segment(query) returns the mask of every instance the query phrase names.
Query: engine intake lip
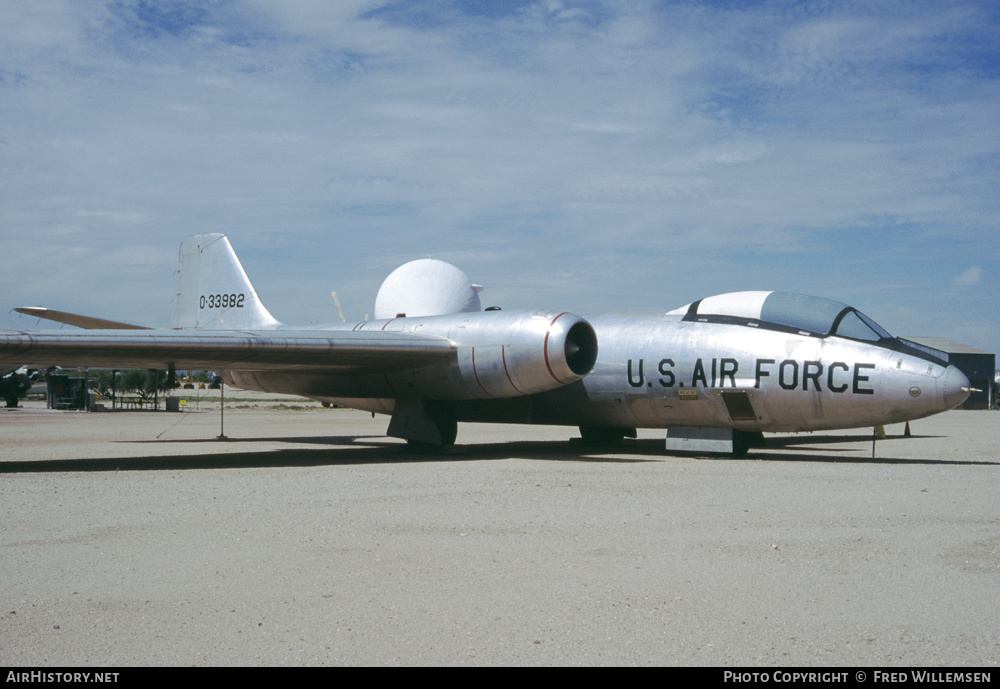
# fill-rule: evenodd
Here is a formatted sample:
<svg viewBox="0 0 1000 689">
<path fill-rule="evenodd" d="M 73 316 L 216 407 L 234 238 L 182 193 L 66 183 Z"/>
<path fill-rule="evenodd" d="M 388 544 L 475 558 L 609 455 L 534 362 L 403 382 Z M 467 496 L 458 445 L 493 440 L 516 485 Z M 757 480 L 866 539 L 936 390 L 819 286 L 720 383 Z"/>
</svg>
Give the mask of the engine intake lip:
<svg viewBox="0 0 1000 689">
<path fill-rule="evenodd" d="M 545 337 L 544 352 L 546 365 L 550 374 L 557 382 L 565 384 L 588 374 L 596 363 L 598 348 L 596 333 L 590 323 L 576 315 L 565 312 L 556 316 L 551 322 Z M 555 343 L 562 342 L 561 348 Z"/>
</svg>

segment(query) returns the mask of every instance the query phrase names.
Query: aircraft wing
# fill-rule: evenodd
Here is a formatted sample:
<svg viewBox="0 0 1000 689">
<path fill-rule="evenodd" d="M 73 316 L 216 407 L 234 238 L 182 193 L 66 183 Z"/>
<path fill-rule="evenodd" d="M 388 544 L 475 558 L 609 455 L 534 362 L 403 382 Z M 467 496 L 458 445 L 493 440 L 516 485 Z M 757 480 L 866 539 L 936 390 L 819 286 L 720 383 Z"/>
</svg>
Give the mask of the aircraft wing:
<svg viewBox="0 0 1000 689">
<path fill-rule="evenodd" d="M 411 368 L 452 356 L 456 349 L 455 343 L 442 336 L 402 332 L 304 331 L 204 331 L 148 329 L 126 333 L 121 329 L 75 331 L 0 331 L 0 365 L 83 367 L 124 369 L 135 368 L 161 368 L 245 371 L 306 370 L 313 372 L 362 371 L 390 371 Z"/>
</svg>

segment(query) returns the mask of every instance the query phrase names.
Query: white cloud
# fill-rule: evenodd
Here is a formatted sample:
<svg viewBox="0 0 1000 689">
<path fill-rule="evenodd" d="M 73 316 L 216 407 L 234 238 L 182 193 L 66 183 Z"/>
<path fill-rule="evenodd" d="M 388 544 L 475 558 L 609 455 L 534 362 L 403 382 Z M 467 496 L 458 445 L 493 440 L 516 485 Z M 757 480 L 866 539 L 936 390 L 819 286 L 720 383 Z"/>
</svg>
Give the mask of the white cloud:
<svg viewBox="0 0 1000 689">
<path fill-rule="evenodd" d="M 841 297 L 871 293 L 873 317 L 891 285 L 907 284 L 907 299 L 922 306 L 943 331 L 970 319 L 941 296 L 951 276 L 988 282 L 990 275 L 962 270 L 999 261 L 1000 203 L 994 189 L 999 157 L 996 20 L 987 3 L 880 5 L 836 2 L 786 9 L 768 2 L 730 9 L 687 3 L 510 2 L 475 15 L 463 3 L 305 2 L 236 5 L 40 2 L 0 4 L 0 18 L 11 38 L 0 45 L 0 138 L 4 161 L 0 191 L 0 251 L 6 257 L 36 256 L 41 247 L 59 245 L 102 256 L 132 244 L 174 258 L 180 238 L 197 232 L 226 231 L 284 320 L 311 320 L 311 308 L 326 313 L 331 289 L 361 314 L 375 296 L 359 290 L 382 279 L 368 268 L 428 255 L 479 258 L 460 267 L 474 278 L 486 273 L 497 302 L 533 307 L 526 289 L 510 287 L 520 303 L 503 298 L 504 285 L 551 284 L 544 301 L 589 312 L 629 306 L 672 306 L 730 288 L 774 286 Z M 74 270 L 63 285 L 22 258 L 6 268 L 4 300 L 87 299 Z M 172 271 L 164 269 L 135 289 L 115 289 L 116 311 L 149 313 L 151 298 L 170 298 Z M 968 308 L 1000 310 L 994 301 Z M 161 280 L 156 295 L 143 290 Z"/>
<path fill-rule="evenodd" d="M 982 271 L 978 266 L 973 266 L 954 278 L 954 283 L 960 286 L 968 286 L 981 283 Z"/>
</svg>

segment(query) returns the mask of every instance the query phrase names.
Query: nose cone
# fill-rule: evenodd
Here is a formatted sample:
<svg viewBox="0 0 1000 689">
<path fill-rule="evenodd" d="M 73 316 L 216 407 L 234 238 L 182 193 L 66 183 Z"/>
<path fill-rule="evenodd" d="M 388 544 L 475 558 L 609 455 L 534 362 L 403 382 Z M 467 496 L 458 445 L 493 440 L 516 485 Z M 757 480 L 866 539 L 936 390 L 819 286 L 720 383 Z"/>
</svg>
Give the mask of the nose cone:
<svg viewBox="0 0 1000 689">
<path fill-rule="evenodd" d="M 966 401 L 971 393 L 970 382 L 966 375 L 953 365 L 949 365 L 939 380 L 938 393 L 942 403 L 942 410 L 953 409 Z"/>
</svg>

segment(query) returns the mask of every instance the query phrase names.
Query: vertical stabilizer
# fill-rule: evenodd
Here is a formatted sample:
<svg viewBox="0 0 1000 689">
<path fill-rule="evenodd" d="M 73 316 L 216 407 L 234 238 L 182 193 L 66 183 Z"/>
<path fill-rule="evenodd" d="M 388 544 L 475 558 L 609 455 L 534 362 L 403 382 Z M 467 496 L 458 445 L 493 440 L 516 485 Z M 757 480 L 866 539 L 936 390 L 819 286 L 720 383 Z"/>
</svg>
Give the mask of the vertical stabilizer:
<svg viewBox="0 0 1000 689">
<path fill-rule="evenodd" d="M 215 233 L 192 236 L 184 240 L 180 247 L 176 297 L 171 323 L 172 329 L 264 329 L 280 325 L 263 305 L 225 235 Z"/>
</svg>

